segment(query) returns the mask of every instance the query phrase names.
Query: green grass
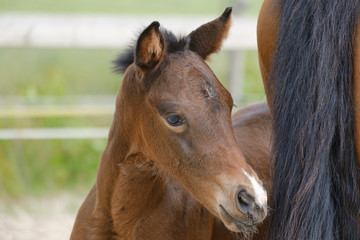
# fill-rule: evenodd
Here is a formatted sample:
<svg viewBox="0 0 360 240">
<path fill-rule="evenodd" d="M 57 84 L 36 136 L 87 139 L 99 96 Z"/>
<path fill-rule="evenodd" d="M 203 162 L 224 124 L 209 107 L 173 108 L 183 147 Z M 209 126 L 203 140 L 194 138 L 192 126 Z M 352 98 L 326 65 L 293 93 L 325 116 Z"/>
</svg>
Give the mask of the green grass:
<svg viewBox="0 0 360 240">
<path fill-rule="evenodd" d="M 57 128 L 64 127 L 95 127 L 93 126 L 102 127 L 110 127 L 112 119 L 112 115 L 106 115 L 104 116 L 88 116 L 66 117 L 40 117 L 34 118 L 36 117 L 30 118 L 0 118 L 0 128 L 54 128 L 59 127 Z"/>
<path fill-rule="evenodd" d="M 16 95 L 32 97 L 44 95 L 53 95 L 57 96 L 68 95 L 91 95 L 116 94 L 117 89 L 121 80 L 121 76 L 112 73 L 111 69 L 112 67 L 111 62 L 116 56 L 119 51 L 113 50 L 64 49 L 47 49 L 19 48 L 3 49 L 0 49 L 0 95 Z"/>
<path fill-rule="evenodd" d="M 245 63 L 244 74 L 245 72 L 244 79 L 244 103 L 248 103 L 262 101 L 266 101 L 264 89 L 262 79 L 258 62 L 258 56 L 256 52 L 255 51 L 245 52 Z"/>
<path fill-rule="evenodd" d="M 30 195 L 40 195 L 45 193 L 49 194 L 61 190 L 68 190 L 87 191 L 95 182 L 96 171 L 101 154 L 107 141 L 102 139 L 100 140 L 55 140 L 39 141 L 35 140 L 19 141 L 0 141 L 0 197 L 10 196 L 15 197 L 21 196 L 25 194 Z"/>
</svg>

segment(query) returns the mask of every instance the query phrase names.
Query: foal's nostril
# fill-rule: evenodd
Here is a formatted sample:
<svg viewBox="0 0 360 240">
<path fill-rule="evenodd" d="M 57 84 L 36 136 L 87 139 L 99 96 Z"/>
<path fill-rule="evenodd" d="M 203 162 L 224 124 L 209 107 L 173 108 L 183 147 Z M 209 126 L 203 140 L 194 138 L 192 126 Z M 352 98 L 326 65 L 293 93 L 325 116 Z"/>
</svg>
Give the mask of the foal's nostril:
<svg viewBox="0 0 360 240">
<path fill-rule="evenodd" d="M 261 221 L 265 218 L 267 213 L 266 208 L 265 208 L 257 203 L 256 202 L 255 198 L 245 190 L 242 187 L 237 193 L 235 199 L 238 210 L 248 217 L 253 223 L 256 223 Z"/>
<path fill-rule="evenodd" d="M 245 190 L 240 190 L 237 195 L 236 202 L 237 208 L 243 213 L 247 215 L 251 214 L 252 211 L 255 206 L 255 199 Z"/>
</svg>

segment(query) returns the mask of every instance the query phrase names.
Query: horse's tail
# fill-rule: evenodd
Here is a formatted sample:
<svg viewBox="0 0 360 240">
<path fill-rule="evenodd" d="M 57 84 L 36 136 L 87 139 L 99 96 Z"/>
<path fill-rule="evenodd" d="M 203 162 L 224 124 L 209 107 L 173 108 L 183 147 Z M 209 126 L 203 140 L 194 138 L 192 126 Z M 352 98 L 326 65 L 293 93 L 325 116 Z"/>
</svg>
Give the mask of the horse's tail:
<svg viewBox="0 0 360 240">
<path fill-rule="evenodd" d="M 359 188 L 359 169 L 354 148 L 352 87 L 353 75 L 352 47 L 360 0 L 279 0 L 279 6 L 282 11 L 280 20 L 278 42 L 268 86 L 273 90 L 272 108 L 274 121 L 273 172 L 274 176 L 273 191 L 271 202 L 274 211 L 270 217 L 267 238 L 279 240 L 320 239 L 332 240 L 336 239 L 359 240 L 360 236 L 358 221 L 360 205 Z"/>
</svg>

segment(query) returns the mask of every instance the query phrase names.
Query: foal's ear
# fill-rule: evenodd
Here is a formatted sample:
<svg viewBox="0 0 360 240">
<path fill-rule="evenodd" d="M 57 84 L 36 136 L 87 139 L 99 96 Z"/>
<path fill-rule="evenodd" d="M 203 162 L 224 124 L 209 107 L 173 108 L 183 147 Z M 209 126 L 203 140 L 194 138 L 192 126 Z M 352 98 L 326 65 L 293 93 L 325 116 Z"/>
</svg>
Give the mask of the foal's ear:
<svg viewBox="0 0 360 240">
<path fill-rule="evenodd" d="M 232 7 L 227 7 L 221 16 L 214 20 L 201 26 L 189 34 L 190 40 L 189 49 L 195 52 L 204 59 L 205 59 L 211 54 L 220 50 L 222 42 L 227 36 L 228 32 L 231 22 L 231 17 Z"/>
<path fill-rule="evenodd" d="M 155 21 L 148 26 L 140 35 L 138 39 L 136 47 L 135 60 L 136 65 L 145 71 L 152 68 L 159 63 L 164 54 L 165 50 L 165 43 L 164 38 L 162 34 L 159 29 L 160 25 L 159 22 Z"/>
</svg>

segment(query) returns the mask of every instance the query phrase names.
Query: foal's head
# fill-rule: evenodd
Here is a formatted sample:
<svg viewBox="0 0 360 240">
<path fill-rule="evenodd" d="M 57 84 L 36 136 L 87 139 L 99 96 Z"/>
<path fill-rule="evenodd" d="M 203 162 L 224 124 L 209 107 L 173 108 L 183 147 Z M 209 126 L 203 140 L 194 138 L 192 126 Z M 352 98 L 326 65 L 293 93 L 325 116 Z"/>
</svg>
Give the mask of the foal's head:
<svg viewBox="0 0 360 240">
<path fill-rule="evenodd" d="M 135 49 L 131 50 L 115 61 L 118 70 L 126 70 L 120 92 L 118 108 L 122 109 L 120 118 L 125 118 L 124 122 L 128 127 L 127 135 L 131 140 L 131 153 L 142 152 L 165 172 L 176 179 L 204 206 L 214 215 L 222 220 L 229 229 L 236 232 L 249 230 L 252 226 L 265 218 L 267 206 L 267 196 L 261 182 L 254 171 L 246 162 L 238 147 L 232 130 L 231 113 L 233 102 L 231 95 L 222 85 L 208 66 L 204 61 L 210 54 L 219 50 L 222 40 L 226 37 L 230 24 L 231 8 L 227 8 L 221 17 L 200 27 L 184 38 L 177 39 L 172 33 L 159 29 L 159 22 L 154 22 L 145 29 L 139 36 Z"/>
</svg>

